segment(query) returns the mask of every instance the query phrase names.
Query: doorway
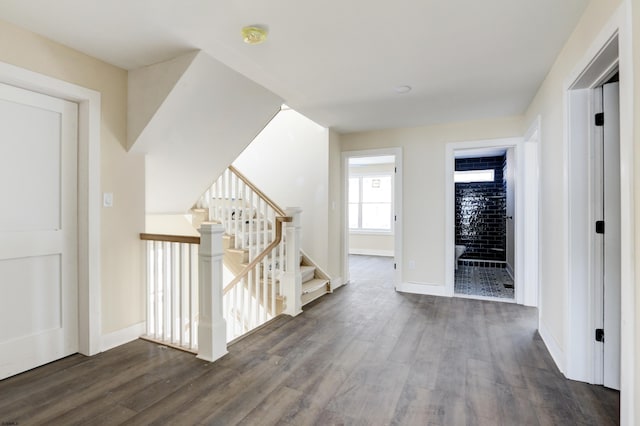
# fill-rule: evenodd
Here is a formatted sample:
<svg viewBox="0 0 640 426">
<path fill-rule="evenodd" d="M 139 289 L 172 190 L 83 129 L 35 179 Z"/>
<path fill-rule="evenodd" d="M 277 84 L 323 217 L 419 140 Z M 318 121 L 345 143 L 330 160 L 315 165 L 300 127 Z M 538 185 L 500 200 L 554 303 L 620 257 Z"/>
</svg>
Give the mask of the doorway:
<svg viewBox="0 0 640 426">
<path fill-rule="evenodd" d="M 4 201 L 0 216 L 0 292 L 4 295 L 0 300 L 0 379 L 13 375 L 72 354 L 78 351 L 78 285 L 77 150 L 78 106 L 74 103 L 0 83 L 0 115 L 3 119 L 0 137 L 4 142 L 0 148 L 0 181 L 5 182 L 0 191 Z"/>
<path fill-rule="evenodd" d="M 565 344 L 567 354 L 566 377 L 620 390 L 621 373 L 621 338 L 622 268 L 624 227 L 621 186 L 624 158 L 621 154 L 620 97 L 618 78 L 618 38 L 616 34 L 604 44 L 601 50 L 567 88 L 569 136 L 567 140 L 567 164 L 569 172 L 567 192 L 568 264 L 569 278 L 567 340 Z"/>
<path fill-rule="evenodd" d="M 602 318 L 601 326 L 596 333 L 596 350 L 602 354 L 597 354 L 598 370 L 602 369 L 602 384 L 607 387 L 620 390 L 620 300 L 621 294 L 620 243 L 620 132 L 619 99 L 619 80 L 617 70 L 615 75 L 603 85 L 595 89 L 594 94 L 595 127 L 594 132 L 595 157 L 594 172 L 595 183 L 594 188 L 594 205 L 596 222 L 594 256 L 594 277 L 596 288 L 596 303 L 602 307 L 602 312 L 597 312 L 598 320 Z"/>
<path fill-rule="evenodd" d="M 455 190 L 455 242 L 454 291 L 456 296 L 514 302 L 515 297 L 514 280 L 515 247 L 514 238 L 514 183 L 514 148 L 492 148 L 488 149 L 456 150 L 454 178 Z"/>
<path fill-rule="evenodd" d="M 512 189 L 509 205 L 509 215 L 506 211 L 493 219 L 504 221 L 504 232 L 512 230 L 513 257 L 512 261 L 513 295 L 511 299 L 516 303 L 534 307 L 538 305 L 538 274 L 533 272 L 538 270 L 538 189 L 537 158 L 539 127 L 539 119 L 527 132 L 524 138 L 514 138 L 447 143 L 445 153 L 445 263 L 446 296 L 457 296 L 455 288 L 455 267 L 459 259 L 456 255 L 456 232 L 455 197 L 456 192 L 455 175 L 456 156 L 476 157 L 489 156 L 493 153 L 508 156 L 507 178 L 513 180 L 513 185 L 506 187 Z M 504 270 L 506 266 L 507 249 L 505 244 Z M 508 220 L 513 222 L 510 226 L 507 221 L 507 216 L 512 216 Z M 508 300 L 505 298 L 492 298 L 496 300 Z M 507 204 L 506 195 L 503 203 Z M 484 296 L 470 296 L 483 298 Z"/>
<path fill-rule="evenodd" d="M 360 275 L 356 272 L 364 265 L 373 265 L 382 272 L 384 276 L 392 277 L 391 283 L 394 287 L 400 281 L 399 270 L 401 250 L 401 150 L 397 148 L 347 152 L 343 153 L 345 213 L 344 261 L 346 282 Z"/>
<path fill-rule="evenodd" d="M 77 196 L 78 234 L 77 242 L 79 250 L 78 257 L 78 351 L 85 355 L 93 355 L 99 353 L 101 349 L 100 245 L 101 228 L 99 207 L 101 203 L 100 178 L 100 119 L 101 115 L 100 96 L 98 92 L 9 64 L 0 62 L 0 82 L 13 86 L 73 102 L 78 105 L 78 124 L 77 129 L 78 149 L 77 166 L 78 192 Z"/>
</svg>

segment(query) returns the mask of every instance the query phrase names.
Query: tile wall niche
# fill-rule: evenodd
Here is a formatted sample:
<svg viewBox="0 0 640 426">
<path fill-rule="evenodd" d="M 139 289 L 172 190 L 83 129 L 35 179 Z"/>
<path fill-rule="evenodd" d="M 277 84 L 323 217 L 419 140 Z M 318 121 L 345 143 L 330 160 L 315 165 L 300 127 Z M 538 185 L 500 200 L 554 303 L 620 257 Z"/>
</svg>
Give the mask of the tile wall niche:
<svg viewBox="0 0 640 426">
<path fill-rule="evenodd" d="M 460 261 L 473 265 L 481 265 L 476 261 L 481 260 L 491 262 L 485 266 L 503 266 L 506 259 L 506 182 L 505 178 L 506 154 L 502 156 L 460 159 L 455 160 L 455 171 L 494 169 L 495 177 L 493 182 L 464 183 L 455 183 L 455 217 L 456 245 L 466 245 L 466 251 Z"/>
</svg>

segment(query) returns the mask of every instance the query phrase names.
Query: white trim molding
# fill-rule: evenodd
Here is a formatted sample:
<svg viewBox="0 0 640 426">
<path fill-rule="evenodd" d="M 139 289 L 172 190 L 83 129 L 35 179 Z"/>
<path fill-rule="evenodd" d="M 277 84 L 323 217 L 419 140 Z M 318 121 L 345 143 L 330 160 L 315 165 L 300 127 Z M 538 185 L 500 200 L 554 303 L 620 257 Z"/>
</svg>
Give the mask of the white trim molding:
<svg viewBox="0 0 640 426">
<path fill-rule="evenodd" d="M 393 257 L 395 255 L 394 254 L 393 250 L 368 249 L 357 249 L 351 248 L 353 249 L 349 249 L 349 254 L 358 255 L 381 256 L 389 257 Z"/>
<path fill-rule="evenodd" d="M 556 364 L 561 373 L 565 374 L 565 367 L 564 363 L 565 355 L 562 350 L 558 342 L 544 324 L 543 322 L 539 322 L 538 331 L 549 352 Z"/>
<path fill-rule="evenodd" d="M 582 114 L 590 112 L 593 89 L 602 83 L 617 67 L 620 75 L 620 124 L 621 248 L 621 372 L 620 424 L 632 424 L 638 416 L 635 402 L 635 365 L 636 351 L 635 318 L 637 314 L 635 304 L 635 263 L 634 146 L 633 134 L 634 130 L 634 80 L 631 23 L 631 1 L 626 0 L 609 19 L 573 69 L 567 76 L 563 87 L 565 132 L 563 141 L 565 176 L 564 234 L 565 260 L 567 266 L 564 311 L 564 371 L 568 378 L 590 382 L 596 380 L 596 366 L 593 362 L 596 350 L 592 334 L 597 310 L 592 273 L 583 263 L 589 261 L 590 239 L 581 236 L 572 212 L 584 207 L 585 200 L 578 195 L 581 191 L 589 193 L 589 181 L 583 181 L 589 172 L 579 160 L 585 160 L 587 154 L 580 150 L 580 144 L 591 137 L 590 128 Z M 559 359 L 554 358 L 560 367 Z"/>
<path fill-rule="evenodd" d="M 146 333 L 146 322 L 144 321 L 123 329 L 101 335 L 101 350 L 106 351 L 113 348 L 130 342 L 137 339 Z"/>
<path fill-rule="evenodd" d="M 101 203 L 100 186 L 100 152 L 101 96 L 99 92 L 9 64 L 0 62 L 0 82 L 77 103 L 79 107 L 78 114 L 78 281 L 79 352 L 85 355 L 91 355 L 101 352 L 101 303 L 100 258 L 101 245 L 100 210 Z"/>
<path fill-rule="evenodd" d="M 396 286 L 396 291 L 416 294 L 436 296 L 449 297 L 446 286 L 442 285 L 425 283 L 415 282 L 404 282 Z"/>
<path fill-rule="evenodd" d="M 393 255 L 397 266 L 395 270 L 394 285 L 398 286 L 402 281 L 403 213 L 402 215 L 403 207 L 402 197 L 403 189 L 403 175 L 402 148 L 398 147 L 387 148 L 353 151 L 342 151 L 342 157 L 341 168 L 343 177 L 342 188 L 342 195 L 343 209 L 342 213 L 343 233 L 343 251 L 344 255 L 343 262 L 343 275 L 349 282 L 349 263 L 348 259 L 349 251 L 349 239 L 350 231 L 348 227 L 348 200 L 349 158 L 356 157 L 394 156 L 396 172 L 394 178 L 394 215 L 396 219 L 393 227 L 394 243 L 394 251 Z"/>
<path fill-rule="evenodd" d="M 330 280 L 330 286 L 331 292 L 342 286 L 347 284 L 347 282 L 344 282 L 342 278 L 343 277 L 335 277 Z"/>
</svg>

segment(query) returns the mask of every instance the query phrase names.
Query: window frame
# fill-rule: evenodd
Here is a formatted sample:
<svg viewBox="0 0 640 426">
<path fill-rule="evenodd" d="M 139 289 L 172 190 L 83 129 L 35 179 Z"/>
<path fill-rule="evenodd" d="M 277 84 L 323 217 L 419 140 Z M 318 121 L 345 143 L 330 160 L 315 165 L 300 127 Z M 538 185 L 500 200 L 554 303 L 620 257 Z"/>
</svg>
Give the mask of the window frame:
<svg viewBox="0 0 640 426">
<path fill-rule="evenodd" d="M 347 226 L 350 234 L 371 235 L 394 235 L 395 231 L 395 226 L 394 215 L 395 209 L 394 205 L 395 197 L 395 173 L 393 169 L 387 172 L 382 171 L 362 172 L 350 172 L 347 181 L 356 177 L 359 181 L 359 186 L 358 203 L 353 203 L 349 201 L 350 192 L 347 195 L 347 212 L 352 203 L 359 205 L 358 218 L 358 228 L 351 228 L 349 222 L 349 214 L 347 213 Z M 364 203 L 365 204 L 389 204 L 390 208 L 390 229 L 384 229 L 362 228 L 362 207 L 363 187 L 362 182 L 364 178 L 377 178 L 375 177 L 385 178 L 390 176 L 390 200 L 388 203 L 384 202 Z"/>
<path fill-rule="evenodd" d="M 460 170 L 454 170 L 454 184 L 463 183 L 461 184 L 470 183 L 488 183 L 495 182 L 495 170 L 493 167 L 488 169 L 482 169 Z M 457 177 L 470 176 L 476 174 L 488 173 L 491 172 L 491 179 L 481 179 L 461 180 L 457 180 Z"/>
</svg>

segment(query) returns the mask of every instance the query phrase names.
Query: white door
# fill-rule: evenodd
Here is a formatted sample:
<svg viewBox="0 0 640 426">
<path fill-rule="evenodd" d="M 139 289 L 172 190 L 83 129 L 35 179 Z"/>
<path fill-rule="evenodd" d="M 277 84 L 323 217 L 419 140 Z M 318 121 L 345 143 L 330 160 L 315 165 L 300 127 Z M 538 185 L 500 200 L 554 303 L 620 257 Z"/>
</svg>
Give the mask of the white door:
<svg viewBox="0 0 640 426">
<path fill-rule="evenodd" d="M 78 348 L 77 289 L 77 104 L 6 85 L 0 84 L 0 379 L 7 377 L 77 352 Z"/>
<path fill-rule="evenodd" d="M 603 156 L 604 218 L 604 266 L 603 270 L 604 316 L 604 374 L 603 378 L 604 386 L 620 390 L 620 321 L 621 289 L 620 285 L 621 275 L 621 259 L 620 187 L 619 96 L 619 83 L 608 83 L 603 86 L 604 136 Z"/>
</svg>

